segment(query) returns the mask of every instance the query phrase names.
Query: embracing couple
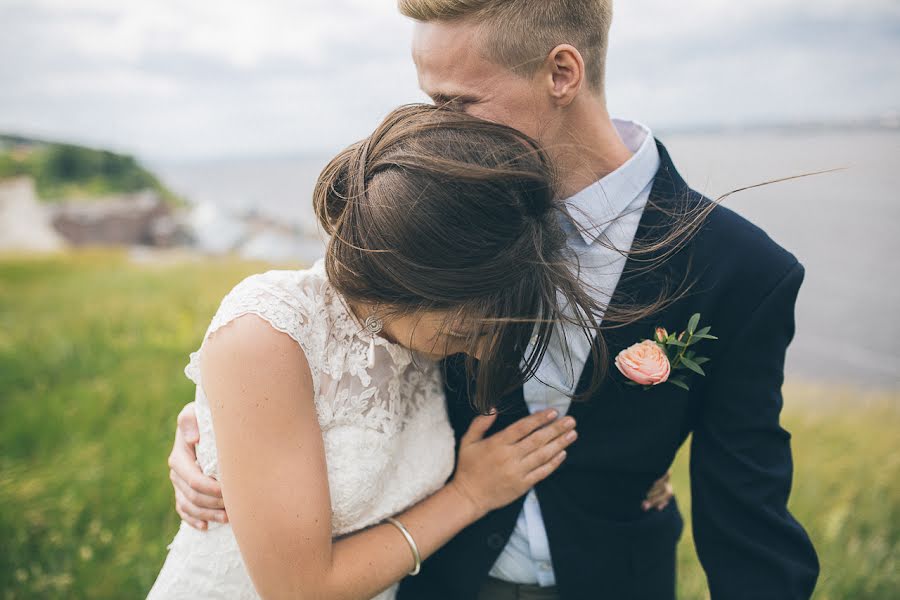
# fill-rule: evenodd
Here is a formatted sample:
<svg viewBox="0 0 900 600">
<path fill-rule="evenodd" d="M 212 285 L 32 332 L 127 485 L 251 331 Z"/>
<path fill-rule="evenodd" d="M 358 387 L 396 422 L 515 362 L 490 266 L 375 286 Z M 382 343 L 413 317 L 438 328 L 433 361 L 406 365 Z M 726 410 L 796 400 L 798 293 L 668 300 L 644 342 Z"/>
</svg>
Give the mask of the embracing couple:
<svg viewBox="0 0 900 600">
<path fill-rule="evenodd" d="M 182 523 L 150 598 L 285 598 L 439 600 L 567 599 L 674 599 L 676 548 L 683 524 L 666 473 L 689 434 L 694 539 L 714 599 L 797 599 L 810 597 L 818 574 L 817 556 L 805 532 L 786 509 L 792 478 L 791 438 L 779 425 L 785 352 L 794 333 L 794 304 L 804 274 L 800 263 L 752 224 L 689 189 L 664 148 L 642 124 L 611 120 L 605 105 L 604 74 L 612 0 L 400 0 L 400 10 L 416 21 L 413 54 L 422 88 L 435 103 L 395 110 L 371 136 L 340 153 L 322 173 L 313 192 L 316 214 L 330 237 L 325 259 L 306 271 L 275 271 L 248 278 L 226 296 L 185 372 L 197 385 L 196 400 L 182 412 L 170 463 Z"/>
</svg>

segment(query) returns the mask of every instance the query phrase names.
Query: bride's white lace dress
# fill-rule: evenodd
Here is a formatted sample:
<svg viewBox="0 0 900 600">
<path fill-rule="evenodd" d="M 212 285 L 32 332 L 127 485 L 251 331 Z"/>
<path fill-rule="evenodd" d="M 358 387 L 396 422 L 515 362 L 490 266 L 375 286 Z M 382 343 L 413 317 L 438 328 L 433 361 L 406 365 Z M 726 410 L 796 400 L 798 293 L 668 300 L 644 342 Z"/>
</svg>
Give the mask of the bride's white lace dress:
<svg viewBox="0 0 900 600">
<path fill-rule="evenodd" d="M 450 475 L 454 464 L 454 437 L 448 421 L 438 365 L 377 336 L 373 360 L 369 361 L 370 338 L 328 281 L 321 261 L 305 271 L 275 271 L 247 278 L 225 297 L 204 338 L 242 315 L 255 314 L 297 342 L 305 352 L 313 378 L 316 408 L 324 442 L 332 506 L 332 532 L 336 537 L 368 527 L 404 510 L 439 489 Z M 243 561 L 230 525 L 210 524 L 208 532 L 199 532 L 183 522 L 169 550 L 168 557 L 148 597 L 154 600 L 219 598 L 235 600 L 258 598 Z M 201 435 L 196 453 L 203 472 L 218 478 L 217 448 L 209 406 L 200 381 L 200 351 L 193 353 L 185 374 L 196 384 L 196 409 Z M 394 598 L 396 585 L 376 598 L 382 600 Z"/>
</svg>

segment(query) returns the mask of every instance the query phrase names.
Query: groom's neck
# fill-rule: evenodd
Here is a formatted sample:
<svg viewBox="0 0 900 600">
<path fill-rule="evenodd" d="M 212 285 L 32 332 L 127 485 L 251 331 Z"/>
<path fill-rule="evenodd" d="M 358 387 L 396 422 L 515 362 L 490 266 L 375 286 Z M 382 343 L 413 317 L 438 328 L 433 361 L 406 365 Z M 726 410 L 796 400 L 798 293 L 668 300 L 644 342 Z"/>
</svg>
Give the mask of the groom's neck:
<svg viewBox="0 0 900 600">
<path fill-rule="evenodd" d="M 571 197 L 619 168 L 632 157 L 632 153 L 621 139 L 609 115 L 604 98 L 587 95 L 576 99 L 565 111 L 560 121 L 546 133 L 550 134 L 542 140 L 558 171 L 559 179 L 559 197 L 564 198 Z"/>
</svg>

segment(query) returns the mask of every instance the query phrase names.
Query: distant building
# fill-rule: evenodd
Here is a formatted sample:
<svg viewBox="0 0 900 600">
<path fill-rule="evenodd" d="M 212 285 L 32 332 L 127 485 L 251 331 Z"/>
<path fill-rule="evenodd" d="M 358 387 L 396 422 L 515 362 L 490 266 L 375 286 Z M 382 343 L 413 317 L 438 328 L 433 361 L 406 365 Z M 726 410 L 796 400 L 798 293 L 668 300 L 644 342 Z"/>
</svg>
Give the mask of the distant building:
<svg viewBox="0 0 900 600">
<path fill-rule="evenodd" d="M 57 251 L 69 246 L 104 245 L 169 247 L 191 244 L 191 239 L 186 226 L 177 219 L 172 210 L 156 192 L 148 191 L 87 200 L 74 200 L 57 204 L 45 204 L 38 199 L 33 179 L 25 176 L 0 181 L 0 251 Z"/>
<path fill-rule="evenodd" d="M 53 225 L 72 245 L 138 245 L 166 247 L 182 244 L 187 241 L 182 229 L 171 213 L 171 209 L 156 192 L 150 190 L 131 194 L 125 194 L 88 201 L 78 200 L 63 203 L 54 209 Z"/>
<path fill-rule="evenodd" d="M 39 252 L 58 251 L 66 247 L 66 243 L 62 236 L 52 226 L 52 215 L 48 207 L 38 201 L 33 180 L 27 176 L 0 181 L 0 251 L 20 251 Z"/>
</svg>

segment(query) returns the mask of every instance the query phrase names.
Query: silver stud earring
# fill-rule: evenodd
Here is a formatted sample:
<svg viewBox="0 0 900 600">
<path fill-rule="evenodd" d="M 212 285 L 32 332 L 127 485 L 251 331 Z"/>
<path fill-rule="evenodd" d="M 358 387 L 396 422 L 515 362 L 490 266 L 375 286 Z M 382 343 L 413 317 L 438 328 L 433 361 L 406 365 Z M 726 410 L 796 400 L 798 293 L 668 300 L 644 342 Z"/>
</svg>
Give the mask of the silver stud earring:
<svg viewBox="0 0 900 600">
<path fill-rule="evenodd" d="M 364 328 L 370 336 L 370 343 L 368 351 L 368 367 L 371 368 L 374 366 L 375 338 L 383 329 L 383 320 L 374 315 L 369 315 L 364 322 Z"/>
</svg>

